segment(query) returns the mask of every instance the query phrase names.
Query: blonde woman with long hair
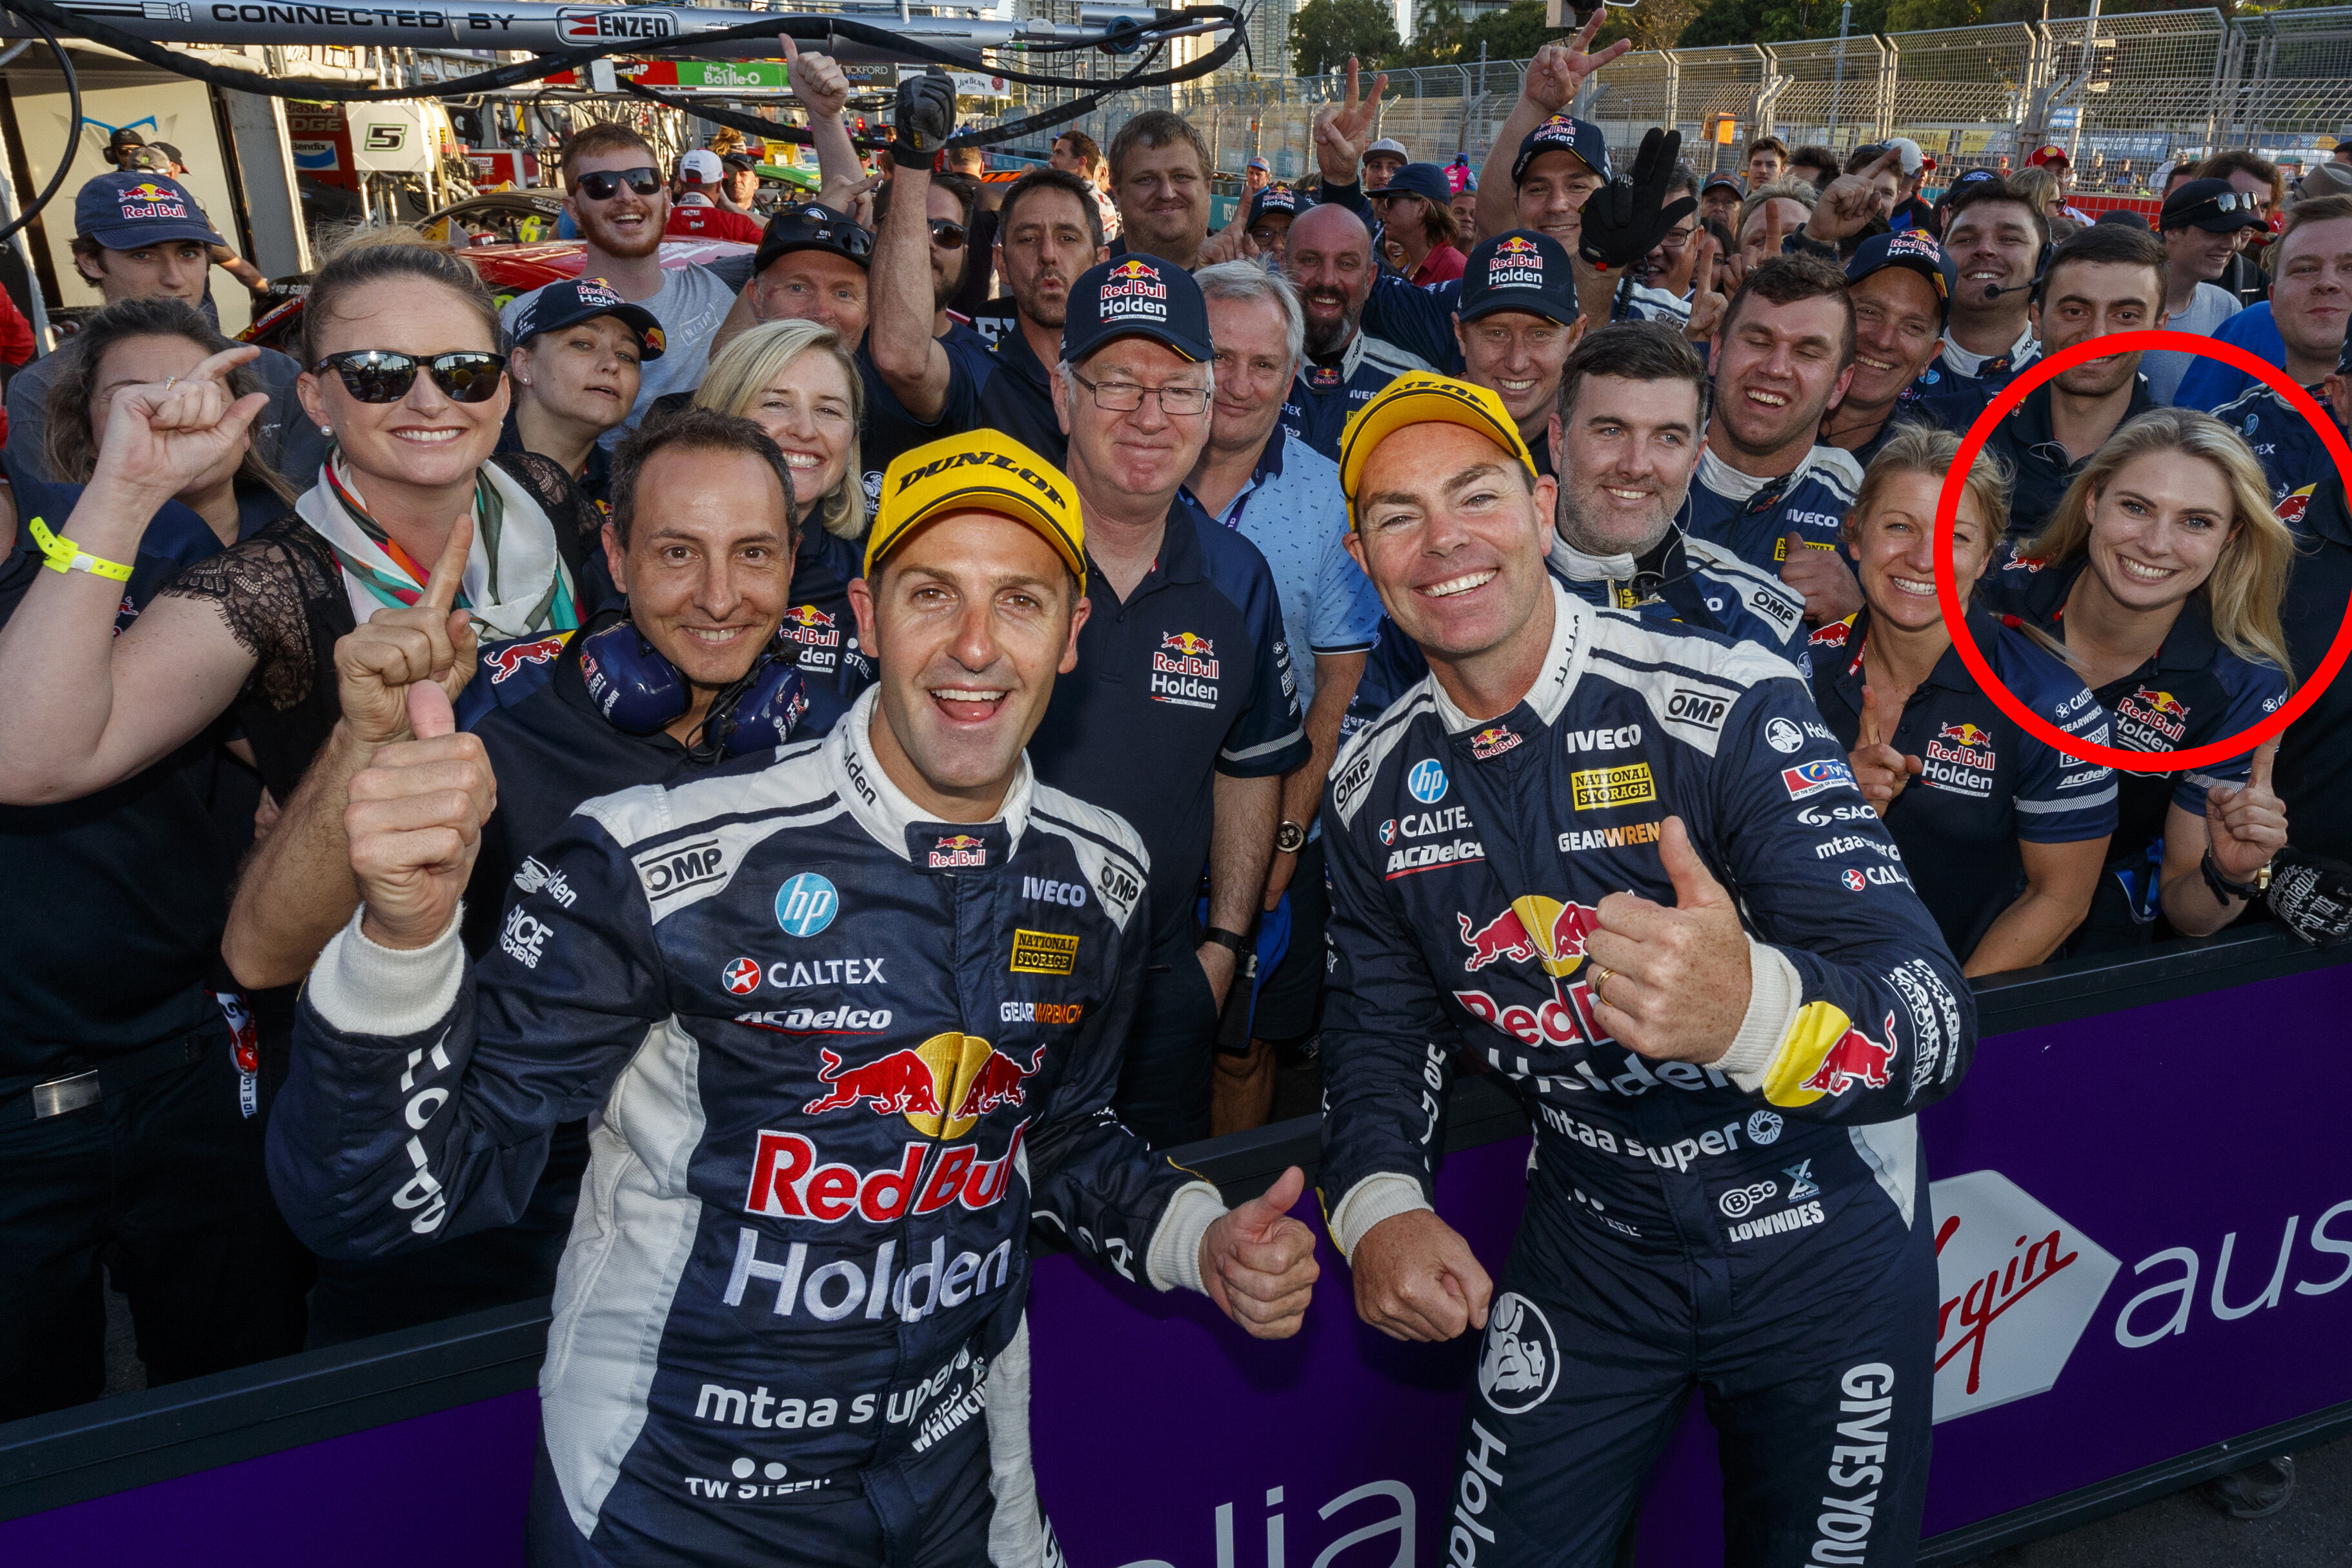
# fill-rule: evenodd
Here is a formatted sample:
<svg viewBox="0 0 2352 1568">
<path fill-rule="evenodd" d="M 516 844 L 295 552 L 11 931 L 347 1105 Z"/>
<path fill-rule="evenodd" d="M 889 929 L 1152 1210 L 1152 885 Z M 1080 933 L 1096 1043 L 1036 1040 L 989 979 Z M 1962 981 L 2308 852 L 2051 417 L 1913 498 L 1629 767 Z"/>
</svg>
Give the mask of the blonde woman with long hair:
<svg viewBox="0 0 2352 1568">
<path fill-rule="evenodd" d="M 753 420 L 782 449 L 793 477 L 795 503 L 812 526 L 802 526 L 782 637 L 799 645 L 799 662 L 810 707 L 794 733 L 811 736 L 825 733 L 876 677 L 871 658 L 859 648 L 846 587 L 861 572 L 859 550 L 867 527 L 869 500 L 864 488 L 859 437 L 866 410 L 865 391 L 856 361 L 835 331 L 811 321 L 793 320 L 761 323 L 734 337 L 711 361 L 692 405 Z"/>
<path fill-rule="evenodd" d="M 2207 414 L 2165 407 L 2123 425 L 2082 469 L 2041 536 L 2016 545 L 1988 578 L 1987 595 L 2068 660 L 2109 715 L 2118 748 L 2170 752 L 2237 736 L 2281 704 L 2294 679 L 2279 615 L 2294 550 L 2293 536 L 2273 512 L 2262 467 L 2237 435 Z M 2288 832 L 2282 805 L 2270 784 L 2277 741 L 2209 769 L 2122 773 L 2116 829 L 2093 912 L 2069 951 L 2101 952 L 2152 939 L 2159 917 L 2175 935 L 2208 935 L 2237 917 Z"/>
<path fill-rule="evenodd" d="M 1853 561 L 1865 606 L 1852 618 L 1821 627 L 1811 641 L 1814 696 L 1826 724 L 1848 752 L 1857 783 L 1902 851 L 1902 865 L 1969 975 L 2025 968 L 2047 960 L 2089 911 L 2116 819 L 2116 783 L 2108 769 L 2085 766 L 2023 729 L 1999 709 L 1960 660 L 1936 596 L 1935 512 L 1944 477 L 1956 464 L 1960 438 L 1948 432 L 1904 424 L 1871 461 L 1844 528 L 1844 547 Z M 2040 716 L 2092 742 L 2105 743 L 2108 724 L 2079 678 L 2030 636 L 1980 609 L 1969 609 L 1969 630 L 1998 679 Z M 1965 604 L 1987 569 L 2006 526 L 2008 481 L 1996 458 L 1979 453 L 1969 473 L 1958 510 L 1949 564 Z M 1867 854 L 1854 854 L 1865 877 L 1878 868 Z"/>
</svg>

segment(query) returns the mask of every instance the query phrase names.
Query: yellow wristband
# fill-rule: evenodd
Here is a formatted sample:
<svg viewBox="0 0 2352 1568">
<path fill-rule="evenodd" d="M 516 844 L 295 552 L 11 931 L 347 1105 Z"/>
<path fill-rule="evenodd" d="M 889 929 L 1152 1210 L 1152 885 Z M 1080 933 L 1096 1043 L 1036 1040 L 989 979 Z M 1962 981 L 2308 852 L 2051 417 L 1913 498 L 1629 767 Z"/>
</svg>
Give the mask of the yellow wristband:
<svg viewBox="0 0 2352 1568">
<path fill-rule="evenodd" d="M 82 550 L 73 541 L 53 532 L 38 516 L 29 520 L 29 531 L 35 544 L 44 556 L 48 568 L 60 573 L 80 570 L 100 577 L 127 582 L 132 576 L 132 566 L 95 556 Z"/>
</svg>

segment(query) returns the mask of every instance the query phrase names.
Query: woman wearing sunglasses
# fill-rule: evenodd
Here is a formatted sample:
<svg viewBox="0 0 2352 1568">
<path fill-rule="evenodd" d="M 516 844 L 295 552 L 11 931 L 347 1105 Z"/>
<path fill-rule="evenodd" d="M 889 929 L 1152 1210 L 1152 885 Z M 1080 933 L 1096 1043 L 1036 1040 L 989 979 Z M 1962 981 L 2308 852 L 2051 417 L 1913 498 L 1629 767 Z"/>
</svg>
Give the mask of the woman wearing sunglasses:
<svg viewBox="0 0 2352 1568">
<path fill-rule="evenodd" d="M 394 241 L 348 248 L 319 273 L 306 304 L 303 405 L 333 443 L 328 463 L 289 515 L 181 574 L 118 639 L 110 563 L 132 561 L 155 510 L 243 438 L 225 380 L 244 350 L 216 354 L 186 375 L 117 393 L 92 479 L 62 531 L 74 544 L 65 570 L 40 574 L 0 644 L 0 798 L 28 805 L 78 798 L 145 769 L 234 708 L 269 790 L 283 802 L 333 736 L 334 763 L 313 785 L 340 790 L 377 743 L 405 736 L 404 714 L 369 714 L 362 735 L 338 719 L 336 641 L 382 611 L 413 612 L 458 526 L 472 531 L 450 629 L 430 638 L 433 663 L 454 690 L 470 675 L 475 626 L 495 638 L 572 629 L 583 616 L 583 563 L 599 519 L 557 464 L 530 452 L 491 457 L 509 404 L 495 305 L 474 271 L 447 252 Z"/>
<path fill-rule="evenodd" d="M 2262 468 L 2237 435 L 2208 415 L 2165 407 L 2126 423 L 2088 461 L 2040 537 L 2011 547 L 1979 592 L 2070 664 L 2107 713 L 2116 747 L 2166 752 L 2201 746 L 2240 734 L 2282 704 L 2294 679 L 2278 614 L 2294 550 L 2293 536 L 2273 511 Z M 2160 917 L 2173 935 L 2206 936 L 2235 919 L 2263 884 L 2273 854 L 2287 841 L 2284 810 L 2269 780 L 2277 742 L 2202 770 L 2119 771 L 2118 821 L 2090 914 L 2067 948 L 2072 954 L 2111 951 L 2153 939 Z"/>
<path fill-rule="evenodd" d="M 824 734 L 874 679 L 873 662 L 858 647 L 846 584 L 863 573 L 857 548 L 867 522 L 867 497 L 861 479 L 860 434 L 866 404 L 857 364 L 835 331 L 809 320 L 762 322 L 736 337 L 714 357 L 693 405 L 750 419 L 765 430 L 784 454 L 800 514 L 822 526 L 803 526 L 792 579 L 793 603 L 780 634 L 796 643 L 809 708 L 795 734 Z"/>
</svg>

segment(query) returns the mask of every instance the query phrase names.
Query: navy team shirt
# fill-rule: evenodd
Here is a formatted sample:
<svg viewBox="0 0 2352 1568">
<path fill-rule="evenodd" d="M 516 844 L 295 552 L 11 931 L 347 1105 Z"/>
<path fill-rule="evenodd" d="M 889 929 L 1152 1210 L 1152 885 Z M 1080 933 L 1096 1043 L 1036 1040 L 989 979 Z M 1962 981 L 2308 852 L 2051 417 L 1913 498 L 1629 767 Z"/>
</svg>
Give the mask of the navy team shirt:
<svg viewBox="0 0 2352 1568">
<path fill-rule="evenodd" d="M 2108 837 L 2116 823 L 2118 791 L 2113 770 L 2075 759 L 2027 732 L 1994 704 L 1952 647 L 1909 699 L 1888 744 L 1925 764 L 1891 805 L 1884 820 L 1919 893 L 1953 951 L 1964 961 L 2025 886 L 2020 843 L 2068 843 Z M 1970 608 L 1967 625 L 1999 679 L 2037 715 L 2089 743 L 2108 744 L 2108 717 L 2077 676 L 2023 633 L 1980 608 Z M 1811 637 L 1815 699 L 1828 729 L 1849 753 L 1860 743 L 1865 676 L 1863 657 L 1870 619 L 1868 609 L 1820 628 Z M 1797 816 L 1825 836 L 1815 854 L 1837 855 L 1869 805 L 1811 806 Z M 1798 750 L 1802 737 L 1790 734 L 1784 749 Z"/>
<path fill-rule="evenodd" d="M 1275 581 L 1265 558 L 1246 538 L 1180 500 L 1171 509 L 1160 554 L 1152 568 L 1123 601 L 1090 560 L 1087 595 L 1093 610 L 1079 633 L 1077 668 L 1057 678 L 1049 707 L 1028 748 L 1032 763 L 1042 781 L 1127 819 L 1147 847 L 1152 944 L 1191 941 L 1192 913 L 1212 837 L 1213 776 L 1258 777 L 1285 773 L 1309 759 Z"/>
</svg>

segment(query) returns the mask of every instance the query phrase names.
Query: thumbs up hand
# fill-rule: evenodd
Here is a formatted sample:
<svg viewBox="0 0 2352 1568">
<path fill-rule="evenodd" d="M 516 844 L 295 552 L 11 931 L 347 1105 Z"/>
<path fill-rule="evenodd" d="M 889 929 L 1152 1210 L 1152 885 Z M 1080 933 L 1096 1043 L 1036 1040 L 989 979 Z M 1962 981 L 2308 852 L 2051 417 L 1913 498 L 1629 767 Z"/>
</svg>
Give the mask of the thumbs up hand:
<svg viewBox="0 0 2352 1568">
<path fill-rule="evenodd" d="M 1298 1332 L 1318 1272 L 1313 1232 L 1288 1213 L 1305 1191 L 1304 1171 L 1294 1165 L 1285 1171 L 1269 1192 L 1246 1201 L 1210 1225 L 1202 1239 L 1200 1261 L 1203 1286 L 1213 1300 L 1252 1336 L 1264 1339 L 1287 1338 Z"/>
<path fill-rule="evenodd" d="M 1804 618 L 1809 624 L 1819 625 L 1843 618 L 1861 609 L 1863 602 L 1856 577 L 1839 551 L 1811 548 L 1798 531 L 1790 528 L 1782 540 L 1781 581 L 1805 598 Z"/>
<path fill-rule="evenodd" d="M 1680 817 L 1667 817 L 1659 842 L 1661 859 L 1675 892 L 1671 909 L 1633 893 L 1611 894 L 1598 905 L 1595 928 L 1587 938 L 1583 979 L 1595 999 L 1597 1019 L 1620 1043 L 1651 1059 L 1712 1063 L 1730 1047 L 1748 1008 L 1752 983 L 1748 940 L 1731 897 L 1700 858 Z"/>
<path fill-rule="evenodd" d="M 419 679 L 404 687 L 404 726 L 416 738 L 382 745 L 351 781 L 345 817 L 352 865 L 363 901 L 362 931 L 370 940 L 388 948 L 411 949 L 428 945 L 450 927 L 478 852 L 482 825 L 496 807 L 496 781 L 481 741 L 470 733 L 457 733 L 449 694 L 434 679 Z"/>
<path fill-rule="evenodd" d="M 2210 850 L 2216 868 L 2231 881 L 2248 882 L 2287 842 L 2287 825 L 2283 803 L 2272 787 L 2272 775 L 2280 742 L 2276 736 L 2255 751 L 2248 782 L 2241 785 L 2212 785 L 2208 789 L 2206 811 Z"/>
</svg>

